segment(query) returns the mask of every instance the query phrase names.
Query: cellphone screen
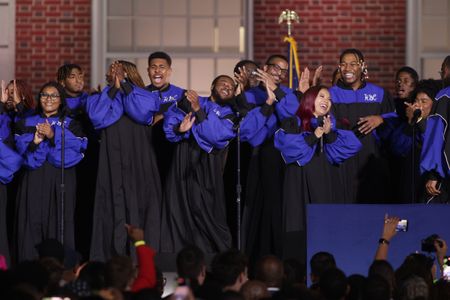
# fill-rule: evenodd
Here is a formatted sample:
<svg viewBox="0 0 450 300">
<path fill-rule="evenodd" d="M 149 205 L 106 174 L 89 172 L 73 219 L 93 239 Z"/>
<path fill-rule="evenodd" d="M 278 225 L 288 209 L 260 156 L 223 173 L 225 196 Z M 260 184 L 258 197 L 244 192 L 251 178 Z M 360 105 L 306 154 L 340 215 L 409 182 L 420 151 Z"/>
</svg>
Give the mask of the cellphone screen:
<svg viewBox="0 0 450 300">
<path fill-rule="evenodd" d="M 400 231 L 405 232 L 408 230 L 408 220 L 404 219 L 403 219 L 401 220 L 400 220 L 396 228 L 396 231 Z"/>
<path fill-rule="evenodd" d="M 446 264 L 443 269 L 443 277 L 446 281 L 450 281 L 450 266 L 446 266 Z"/>
</svg>

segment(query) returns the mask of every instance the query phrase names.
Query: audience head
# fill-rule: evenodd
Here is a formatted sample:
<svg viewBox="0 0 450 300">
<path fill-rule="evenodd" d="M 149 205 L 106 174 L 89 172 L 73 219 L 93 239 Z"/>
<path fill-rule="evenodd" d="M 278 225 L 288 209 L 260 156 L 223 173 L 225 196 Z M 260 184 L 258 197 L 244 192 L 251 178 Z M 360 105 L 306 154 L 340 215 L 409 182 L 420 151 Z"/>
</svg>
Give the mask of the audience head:
<svg viewBox="0 0 450 300">
<path fill-rule="evenodd" d="M 267 60 L 265 65 L 263 68 L 264 71 L 268 73 L 273 77 L 275 84 L 279 84 L 285 80 L 288 74 L 289 67 L 288 63 L 288 59 L 284 55 L 276 54 L 275 55 L 271 55 Z"/>
<path fill-rule="evenodd" d="M 336 263 L 333 255 L 327 252 L 319 252 L 315 254 L 314 254 L 310 261 L 311 275 L 310 273 L 311 282 L 314 283 L 318 283 L 321 276 L 325 271 L 329 269 L 336 268 Z"/>
<path fill-rule="evenodd" d="M 271 255 L 263 257 L 257 262 L 255 272 L 255 279 L 259 280 L 265 283 L 269 287 L 276 287 L 281 288 L 282 283 L 284 274 L 283 265 L 282 261 L 275 256 Z"/>
<path fill-rule="evenodd" d="M 149 55 L 148 60 L 148 67 L 147 69 L 149 78 L 152 84 L 155 88 L 160 89 L 166 87 L 169 83 L 170 78 L 172 70 L 171 68 L 172 60 L 168 54 L 164 52 L 158 51 L 159 52 L 154 52 Z"/>
<path fill-rule="evenodd" d="M 57 75 L 57 81 L 63 86 L 69 97 L 73 97 L 76 96 L 82 92 L 84 87 L 84 74 L 82 69 L 79 65 L 75 64 L 65 64 L 58 68 Z"/>
<path fill-rule="evenodd" d="M 348 86 L 355 90 L 361 86 L 362 82 L 366 80 L 368 72 L 364 57 L 361 51 L 357 49 L 351 48 L 343 51 L 340 56 L 339 62 L 339 66 L 341 81 Z"/>
<path fill-rule="evenodd" d="M 201 249 L 194 245 L 190 245 L 183 248 L 178 254 L 176 259 L 177 271 L 179 277 L 183 278 L 188 279 L 192 282 L 196 282 L 198 285 L 202 285 L 204 282 L 206 274 L 206 266 L 204 253 Z"/>
<path fill-rule="evenodd" d="M 349 290 L 348 283 L 347 279 L 344 273 L 340 270 L 336 268 L 331 268 L 326 270 L 321 274 L 319 284 L 320 293 L 324 296 L 325 299 L 330 300 L 337 300 L 344 299 Z"/>
<path fill-rule="evenodd" d="M 109 287 L 113 287 L 119 289 L 120 291 L 124 291 L 128 289 L 134 279 L 135 271 L 131 258 L 126 256 L 115 256 L 109 260 L 106 264 L 106 270 L 105 274 L 106 284 Z"/>
<path fill-rule="evenodd" d="M 306 285 L 306 266 L 295 258 L 292 258 L 284 260 L 283 264 L 284 274 L 284 283 L 288 286 L 300 286 L 305 287 Z"/>
<path fill-rule="evenodd" d="M 364 296 L 366 286 L 367 278 L 361 275 L 357 274 L 353 274 L 347 278 L 350 289 L 346 299 L 349 300 L 365 300 L 365 294 Z"/>
<path fill-rule="evenodd" d="M 256 280 L 248 280 L 242 287 L 240 292 L 243 296 L 245 300 L 257 300 L 269 298 L 271 296 L 267 289 L 267 285 L 264 282 Z"/>
<path fill-rule="evenodd" d="M 365 294 L 365 300 L 390 300 L 392 294 L 390 285 L 385 278 L 379 275 L 375 274 L 376 275 L 370 276 L 368 277 L 366 285 Z"/>
<path fill-rule="evenodd" d="M 418 83 L 419 79 L 418 73 L 412 68 L 408 66 L 404 66 L 399 69 L 396 74 L 395 80 L 396 84 L 396 94 L 398 98 L 406 100 L 412 100 L 413 94 L 415 88 Z"/>
<path fill-rule="evenodd" d="M 391 295 L 396 288 L 395 273 L 393 268 L 390 263 L 385 260 L 375 260 L 370 267 L 369 270 L 368 276 L 370 277 L 377 276 L 375 275 L 380 276 L 384 278 L 388 283 L 390 287 Z"/>
<path fill-rule="evenodd" d="M 403 300 L 429 300 L 430 289 L 424 279 L 418 276 L 411 276 L 405 280 L 402 284 L 400 288 L 399 295 L 398 299 Z"/>
<path fill-rule="evenodd" d="M 230 290 L 239 291 L 242 285 L 248 280 L 247 275 L 247 259 L 245 255 L 240 252 L 236 250 L 230 250 L 225 252 L 220 253 L 215 256 L 211 264 L 211 274 L 214 279 L 221 285 L 224 290 Z"/>
<path fill-rule="evenodd" d="M 411 276 L 414 275 L 423 279 L 427 285 L 431 288 L 433 281 L 433 277 L 434 259 L 423 254 L 414 253 L 407 256 L 401 266 L 397 269 L 395 273 L 397 286 L 401 287 L 406 280 Z"/>
</svg>

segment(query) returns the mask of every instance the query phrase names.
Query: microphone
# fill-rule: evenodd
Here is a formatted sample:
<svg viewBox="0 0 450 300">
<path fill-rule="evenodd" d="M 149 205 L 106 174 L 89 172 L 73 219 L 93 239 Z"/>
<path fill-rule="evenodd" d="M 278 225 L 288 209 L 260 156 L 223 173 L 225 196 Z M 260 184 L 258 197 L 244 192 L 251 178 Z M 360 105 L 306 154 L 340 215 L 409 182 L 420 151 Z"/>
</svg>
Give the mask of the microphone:
<svg viewBox="0 0 450 300">
<path fill-rule="evenodd" d="M 418 120 L 421 116 L 422 111 L 419 109 L 415 109 L 413 113 L 412 121 L 412 125 L 413 124 L 417 123 Z"/>
</svg>

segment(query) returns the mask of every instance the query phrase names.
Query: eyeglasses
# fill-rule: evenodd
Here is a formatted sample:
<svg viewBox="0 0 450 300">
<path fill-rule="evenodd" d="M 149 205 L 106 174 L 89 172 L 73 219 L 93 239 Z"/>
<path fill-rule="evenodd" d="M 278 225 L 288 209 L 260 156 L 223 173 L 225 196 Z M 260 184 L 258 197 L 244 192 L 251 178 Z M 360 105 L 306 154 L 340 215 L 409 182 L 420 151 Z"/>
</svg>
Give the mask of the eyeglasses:
<svg viewBox="0 0 450 300">
<path fill-rule="evenodd" d="M 357 62 L 353 62 L 349 63 L 342 62 L 337 66 L 342 69 L 348 67 L 348 66 L 353 69 L 357 68 L 357 67 L 361 66 L 361 63 Z"/>
<path fill-rule="evenodd" d="M 40 93 L 40 98 L 42 99 L 55 101 L 59 99 L 57 98 L 60 98 L 60 95 L 56 94 Z"/>
<path fill-rule="evenodd" d="M 272 67 L 272 68 L 278 72 L 279 72 L 283 75 L 287 75 L 288 73 L 288 69 L 284 69 L 279 66 L 280 65 L 274 64 L 268 64 L 268 66 Z"/>
</svg>

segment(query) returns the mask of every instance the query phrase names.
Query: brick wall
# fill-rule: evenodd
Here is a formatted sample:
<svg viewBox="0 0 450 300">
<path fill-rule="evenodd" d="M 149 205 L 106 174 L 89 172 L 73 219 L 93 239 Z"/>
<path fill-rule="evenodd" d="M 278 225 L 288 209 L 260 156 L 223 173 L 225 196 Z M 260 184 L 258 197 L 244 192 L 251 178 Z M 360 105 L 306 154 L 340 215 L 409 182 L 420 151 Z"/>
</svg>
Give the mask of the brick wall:
<svg viewBox="0 0 450 300">
<path fill-rule="evenodd" d="M 406 1 L 378 0 L 367 1 L 363 0 L 286 0 L 282 1 L 274 0 L 254 0 L 254 58 L 261 63 L 271 54 L 280 53 L 286 54 L 286 45 L 282 43 L 283 36 L 287 34 L 286 24 L 278 25 L 278 16 L 285 9 L 295 10 L 301 18 L 300 24 L 295 24 L 293 35 L 297 41 L 300 64 L 302 69 L 307 65 L 315 69 L 321 63 L 324 67 L 324 83 L 329 84 L 333 70 L 337 67 L 339 55 L 344 48 L 359 48 L 364 54 L 369 70 L 369 80 L 393 91 L 395 71 L 405 64 L 406 12 Z"/>
<path fill-rule="evenodd" d="M 41 85 L 50 80 L 55 80 L 58 67 L 65 63 L 78 63 L 86 70 L 86 82 L 89 82 L 90 67 L 91 11 L 91 0 L 16 0 L 16 78 L 25 80 L 30 83 L 34 92 L 38 91 Z"/>
</svg>

